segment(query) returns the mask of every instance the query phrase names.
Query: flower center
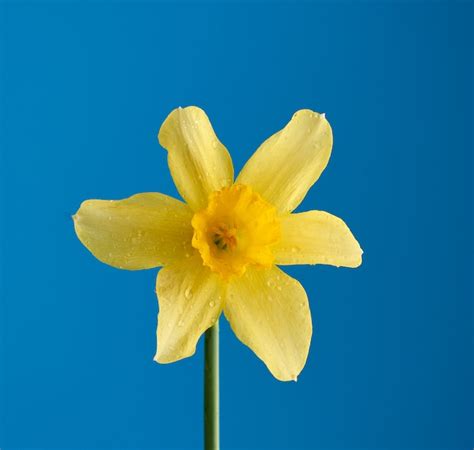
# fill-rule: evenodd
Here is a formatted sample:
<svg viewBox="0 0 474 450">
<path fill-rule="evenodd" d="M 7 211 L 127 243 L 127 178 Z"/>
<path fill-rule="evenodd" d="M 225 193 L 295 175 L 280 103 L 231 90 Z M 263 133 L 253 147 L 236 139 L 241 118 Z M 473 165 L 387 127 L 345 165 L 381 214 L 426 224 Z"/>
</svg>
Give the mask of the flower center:
<svg viewBox="0 0 474 450">
<path fill-rule="evenodd" d="M 199 250 L 204 264 L 217 273 L 226 281 L 233 276 L 241 276 L 249 265 L 264 267 L 270 267 L 274 260 L 272 248 L 278 241 L 280 237 L 280 225 L 275 208 L 249 187 L 244 185 L 236 184 L 230 187 L 214 192 L 210 195 L 207 207 L 194 215 L 192 221 L 194 232 L 192 243 L 193 247 Z"/>
</svg>

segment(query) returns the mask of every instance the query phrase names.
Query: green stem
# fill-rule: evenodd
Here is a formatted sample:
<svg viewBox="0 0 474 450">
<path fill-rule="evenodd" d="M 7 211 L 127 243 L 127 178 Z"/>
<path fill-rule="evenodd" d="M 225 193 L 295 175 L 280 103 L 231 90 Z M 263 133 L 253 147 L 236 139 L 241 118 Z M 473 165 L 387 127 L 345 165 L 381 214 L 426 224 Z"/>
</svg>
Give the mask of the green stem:
<svg viewBox="0 0 474 450">
<path fill-rule="evenodd" d="M 204 381 L 204 446 L 205 450 L 219 450 L 219 324 L 217 320 L 214 326 L 208 329 L 205 334 L 205 358 Z"/>
</svg>

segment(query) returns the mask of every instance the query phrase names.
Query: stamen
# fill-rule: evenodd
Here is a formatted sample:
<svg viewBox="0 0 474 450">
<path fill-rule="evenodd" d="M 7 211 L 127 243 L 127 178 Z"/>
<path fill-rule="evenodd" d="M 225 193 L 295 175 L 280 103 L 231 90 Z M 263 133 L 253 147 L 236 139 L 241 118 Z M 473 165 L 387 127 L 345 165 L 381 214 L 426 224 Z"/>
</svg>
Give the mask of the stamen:
<svg viewBox="0 0 474 450">
<path fill-rule="evenodd" d="M 227 250 L 228 248 L 232 250 L 236 246 L 237 242 L 235 236 L 236 232 L 235 228 L 226 226 L 226 225 L 221 223 L 213 228 L 212 231 L 213 235 L 212 239 L 214 244 L 221 250 Z"/>
</svg>

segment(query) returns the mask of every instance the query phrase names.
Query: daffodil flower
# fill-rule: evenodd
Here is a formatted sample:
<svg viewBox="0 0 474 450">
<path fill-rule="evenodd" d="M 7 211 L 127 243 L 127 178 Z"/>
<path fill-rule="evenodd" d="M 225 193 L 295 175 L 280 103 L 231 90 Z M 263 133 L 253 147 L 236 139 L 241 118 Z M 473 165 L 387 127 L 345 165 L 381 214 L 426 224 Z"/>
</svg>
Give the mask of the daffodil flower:
<svg viewBox="0 0 474 450">
<path fill-rule="evenodd" d="M 184 202 L 159 193 L 142 193 L 120 201 L 90 200 L 83 202 L 74 219 L 76 233 L 82 243 L 102 262 L 121 269 L 136 270 L 165 266 L 158 273 L 156 284 L 159 305 L 156 362 L 170 363 L 193 355 L 200 336 L 215 323 L 223 311 L 237 337 L 255 352 L 278 380 L 296 380 L 306 362 L 312 334 L 311 314 L 306 292 L 299 282 L 282 271 L 278 266 L 301 264 L 326 264 L 356 268 L 361 264 L 362 250 L 350 230 L 342 220 L 326 212 L 318 211 L 292 213 L 321 174 L 329 160 L 333 141 L 331 128 L 325 116 L 309 110 L 298 110 L 284 128 L 265 141 L 246 164 L 235 181 L 231 156 L 217 137 L 205 112 L 196 106 L 173 110 L 161 127 L 158 136 L 160 144 L 167 149 L 171 175 Z"/>
</svg>

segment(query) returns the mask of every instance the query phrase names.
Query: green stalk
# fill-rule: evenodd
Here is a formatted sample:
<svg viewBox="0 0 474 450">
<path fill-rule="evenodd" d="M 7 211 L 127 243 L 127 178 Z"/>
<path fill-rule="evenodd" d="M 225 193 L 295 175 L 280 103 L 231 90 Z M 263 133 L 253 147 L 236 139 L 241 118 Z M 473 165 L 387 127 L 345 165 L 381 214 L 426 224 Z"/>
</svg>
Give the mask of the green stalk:
<svg viewBox="0 0 474 450">
<path fill-rule="evenodd" d="M 208 329 L 205 334 L 205 357 L 204 380 L 204 446 L 205 450 L 219 450 L 219 358 L 219 324 L 217 320 L 215 325 Z"/>
</svg>

